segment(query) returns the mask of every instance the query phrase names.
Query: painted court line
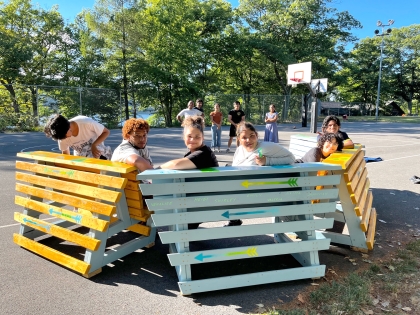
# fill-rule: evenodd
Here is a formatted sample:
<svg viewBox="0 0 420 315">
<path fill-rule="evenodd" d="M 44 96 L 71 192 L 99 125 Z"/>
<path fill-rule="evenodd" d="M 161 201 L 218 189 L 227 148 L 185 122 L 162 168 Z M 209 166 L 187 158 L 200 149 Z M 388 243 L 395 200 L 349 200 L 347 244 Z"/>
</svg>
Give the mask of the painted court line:
<svg viewBox="0 0 420 315">
<path fill-rule="evenodd" d="M 12 227 L 13 226 L 18 226 L 22 224 L 20 223 L 15 223 L 17 224 L 12 224 L 8 225 L 0 226 L 0 230 L 2 228 Z M 45 221 L 49 220 L 56 219 L 58 218 L 52 217 L 51 218 L 41 219 Z"/>
<path fill-rule="evenodd" d="M 56 144 L 51 144 L 47 145 L 40 145 L 24 148 L 20 151 L 23 152 L 24 152 L 28 149 L 41 147 L 56 146 Z"/>
</svg>

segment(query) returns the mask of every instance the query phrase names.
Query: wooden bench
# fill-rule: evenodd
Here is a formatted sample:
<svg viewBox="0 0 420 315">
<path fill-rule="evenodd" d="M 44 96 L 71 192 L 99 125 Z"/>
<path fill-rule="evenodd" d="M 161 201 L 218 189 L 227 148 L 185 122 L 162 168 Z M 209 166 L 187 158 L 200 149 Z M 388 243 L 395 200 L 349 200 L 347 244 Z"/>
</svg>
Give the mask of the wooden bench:
<svg viewBox="0 0 420 315">
<path fill-rule="evenodd" d="M 168 256 L 171 265 L 175 267 L 179 280 L 178 285 L 183 296 L 193 293 L 293 280 L 322 277 L 325 273 L 325 266 L 319 262 L 318 251 L 328 249 L 331 241 L 315 230 L 331 228 L 334 219 L 326 218 L 314 219 L 313 214 L 334 212 L 336 203 L 327 200 L 338 198 L 338 189 L 332 186 L 339 184 L 341 175 L 317 176 L 318 170 L 339 171 L 342 166 L 317 163 L 308 163 L 291 166 L 241 167 L 227 167 L 185 171 L 165 170 L 149 170 L 137 175 L 138 179 L 152 179 L 153 184 L 140 184 L 143 195 L 153 195 L 153 199 L 146 200 L 149 209 L 153 211 L 152 218 L 156 227 L 168 226 L 168 231 L 158 232 L 163 244 L 169 244 L 170 252 Z M 191 265 L 254 258 L 290 254 L 300 263 L 299 267 L 284 269 L 277 265 L 277 270 L 263 271 L 197 280 L 192 273 Z M 253 224 L 246 222 L 241 226 L 222 227 L 222 223 L 213 223 L 208 227 L 188 230 L 189 223 L 226 221 L 230 219 L 265 219 L 265 221 Z M 213 247 L 209 249 L 207 241 L 204 248 L 194 243 L 200 250 L 190 251 L 190 242 L 212 240 Z M 260 235 L 273 235 L 277 243 L 258 243 Z M 258 244 L 246 246 L 236 239 L 250 237 Z M 217 247 L 221 239 L 234 238 L 226 249 Z M 288 232 L 296 233 L 301 240 L 295 241 L 288 236 Z M 317 185 L 329 186 L 322 190 L 314 190 Z M 320 199 L 321 203 L 311 203 L 315 199 Z M 254 268 L 253 261 L 248 263 Z"/>
<path fill-rule="evenodd" d="M 15 196 L 15 203 L 24 207 L 22 213 L 15 212 L 14 219 L 21 223 L 19 234 L 14 234 L 13 239 L 16 244 L 81 274 L 86 277 L 90 277 L 100 272 L 102 267 L 140 248 L 154 244 L 155 229 L 146 224 L 151 214 L 143 205 L 136 168 L 126 164 L 102 160 L 47 152 L 37 151 L 16 154 L 21 158 L 34 160 L 34 162 L 17 161 L 16 190 L 25 196 L 19 195 Z M 113 245 L 108 248 L 107 241 L 117 237 L 116 234 L 128 229 L 140 235 L 120 245 Z M 60 239 L 60 243 L 68 242 L 72 245 L 55 247 L 44 244 L 46 236 L 53 236 Z M 58 219 L 53 222 L 39 216 L 46 215 Z M 74 253 L 75 244 L 83 249 Z M 65 248 L 72 249 L 72 253 L 67 252 Z"/>
<path fill-rule="evenodd" d="M 339 198 L 340 204 L 338 204 L 336 212 L 331 214 L 326 214 L 327 217 L 333 217 L 336 221 L 341 222 L 346 224 L 348 231 L 344 233 L 330 232 L 323 232 L 326 237 L 331 238 L 332 242 L 351 246 L 353 249 L 365 252 L 373 249 L 377 216 L 376 209 L 372 207 L 373 197 L 371 189 L 363 151 L 360 148 L 356 149 L 348 149 L 341 153 L 335 153 L 323 161 L 325 163 L 341 165 L 341 171 L 333 171 L 333 174 L 342 174 L 339 189 Z"/>
</svg>

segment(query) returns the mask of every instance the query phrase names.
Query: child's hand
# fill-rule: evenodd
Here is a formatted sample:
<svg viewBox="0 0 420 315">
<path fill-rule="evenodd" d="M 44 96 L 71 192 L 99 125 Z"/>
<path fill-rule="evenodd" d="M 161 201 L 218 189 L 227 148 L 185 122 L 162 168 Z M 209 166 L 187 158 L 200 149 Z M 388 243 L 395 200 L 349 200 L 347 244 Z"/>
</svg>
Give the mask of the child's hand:
<svg viewBox="0 0 420 315">
<path fill-rule="evenodd" d="M 99 158 L 101 154 L 101 153 L 96 146 L 97 145 L 92 144 L 91 149 L 92 154 L 95 158 Z"/>
<path fill-rule="evenodd" d="M 257 155 L 255 158 L 256 163 L 260 166 L 265 166 L 266 164 L 266 158 L 263 154 L 261 157 Z"/>
</svg>

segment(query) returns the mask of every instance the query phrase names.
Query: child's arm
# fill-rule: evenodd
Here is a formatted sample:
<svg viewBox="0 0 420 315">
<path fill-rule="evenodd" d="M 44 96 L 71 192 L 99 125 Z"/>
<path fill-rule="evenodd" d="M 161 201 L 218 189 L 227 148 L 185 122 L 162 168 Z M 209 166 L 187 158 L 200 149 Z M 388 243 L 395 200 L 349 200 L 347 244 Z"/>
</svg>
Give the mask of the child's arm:
<svg viewBox="0 0 420 315">
<path fill-rule="evenodd" d="M 102 134 L 92 143 L 92 147 L 91 148 L 92 154 L 95 158 L 99 158 L 101 154 L 101 152 L 97 149 L 97 145 L 98 145 L 106 140 L 105 139 L 109 136 L 110 132 L 107 128 L 104 127 Z"/>
</svg>

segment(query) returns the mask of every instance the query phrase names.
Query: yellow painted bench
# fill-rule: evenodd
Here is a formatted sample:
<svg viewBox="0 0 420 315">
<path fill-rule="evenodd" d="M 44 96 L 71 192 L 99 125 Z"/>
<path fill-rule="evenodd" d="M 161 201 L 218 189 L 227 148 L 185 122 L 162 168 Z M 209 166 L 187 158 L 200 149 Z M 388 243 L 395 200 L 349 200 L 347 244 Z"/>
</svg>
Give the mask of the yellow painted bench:
<svg viewBox="0 0 420 315">
<path fill-rule="evenodd" d="M 324 163 L 340 165 L 343 170 L 337 171 L 333 171 L 334 174 L 341 174 L 341 181 L 339 187 L 339 199 L 341 204 L 337 204 L 337 211 L 332 214 L 335 220 L 346 224 L 348 232 L 348 234 L 329 231 L 323 232 L 326 237 L 331 238 L 331 242 L 341 244 L 350 245 L 353 249 L 363 251 L 372 250 L 374 246 L 377 213 L 375 208 L 372 208 L 373 196 L 370 187 L 370 183 L 364 157 L 364 153 L 359 146 L 357 149 L 346 149 L 339 153 L 335 153 L 323 161 Z"/>
<path fill-rule="evenodd" d="M 16 212 L 13 218 L 21 224 L 19 233 L 14 234 L 13 238 L 15 243 L 35 253 L 81 274 L 86 277 L 90 277 L 100 272 L 102 267 L 140 248 L 153 246 L 155 238 L 155 229 L 148 224 L 151 213 L 145 207 L 136 177 L 138 173 L 136 168 L 127 164 L 91 158 L 60 154 L 51 152 L 36 151 L 16 154 L 21 158 L 33 160 L 33 161 L 16 161 L 16 191 L 21 194 L 15 196 L 15 203 L 23 207 L 22 213 Z M 107 246 L 107 240 L 118 237 L 118 233 L 129 230 L 141 235 L 120 245 Z M 48 246 L 43 243 L 47 236 L 53 236 L 74 246 Z M 73 253 L 65 252 L 64 248 L 73 248 Z M 80 246 L 78 253 L 74 253 L 75 246 Z"/>
</svg>

